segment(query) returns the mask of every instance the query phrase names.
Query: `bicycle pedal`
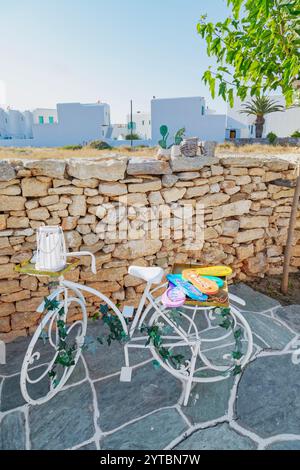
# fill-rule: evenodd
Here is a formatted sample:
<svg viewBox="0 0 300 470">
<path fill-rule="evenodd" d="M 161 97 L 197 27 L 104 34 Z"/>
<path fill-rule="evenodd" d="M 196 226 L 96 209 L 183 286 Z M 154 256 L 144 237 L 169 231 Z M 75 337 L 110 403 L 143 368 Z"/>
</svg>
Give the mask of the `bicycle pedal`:
<svg viewBox="0 0 300 470">
<path fill-rule="evenodd" d="M 133 316 L 134 311 L 134 307 L 132 306 L 124 306 L 122 313 L 123 317 L 126 318 L 132 318 Z"/>
<path fill-rule="evenodd" d="M 131 382 L 132 372 L 132 367 L 122 367 L 121 370 L 120 378 L 120 382 Z"/>
</svg>

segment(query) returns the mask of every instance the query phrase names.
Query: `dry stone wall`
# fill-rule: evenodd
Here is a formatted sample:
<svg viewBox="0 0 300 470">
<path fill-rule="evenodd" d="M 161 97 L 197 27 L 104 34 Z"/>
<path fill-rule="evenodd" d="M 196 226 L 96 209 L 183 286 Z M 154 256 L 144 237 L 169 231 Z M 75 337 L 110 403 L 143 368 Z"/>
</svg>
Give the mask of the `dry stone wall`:
<svg viewBox="0 0 300 470">
<path fill-rule="evenodd" d="M 82 258 L 81 264 L 68 275 L 69 279 L 87 284 L 101 291 L 120 304 L 136 305 L 144 287 L 142 282 L 126 273 L 130 264 L 146 266 L 157 265 L 169 271 L 174 263 L 197 262 L 203 264 L 220 263 L 231 265 L 234 270 L 233 280 L 246 280 L 252 277 L 282 273 L 283 254 L 292 202 L 293 191 L 273 184 L 274 180 L 281 178 L 292 180 L 296 178 L 294 165 L 285 160 L 272 157 L 227 157 L 222 158 L 177 158 L 172 161 L 121 157 L 110 159 L 78 160 L 0 161 L 0 339 L 8 341 L 31 333 L 41 316 L 35 310 L 48 291 L 47 278 L 19 275 L 14 271 L 15 265 L 31 257 L 36 246 L 35 230 L 41 225 L 62 225 L 70 251 L 88 250 L 95 254 L 97 261 L 97 275 L 90 272 L 88 259 Z M 203 214 L 204 245 L 190 244 L 188 229 L 197 227 L 197 212 Z M 291 270 L 297 271 L 300 263 L 300 223 L 299 219 L 295 236 Z M 88 297 L 88 312 L 94 314 L 98 305 L 97 298 Z M 192 211 L 187 222 L 182 216 L 181 207 L 189 207 Z M 73 309 L 72 319 L 78 318 L 78 312 Z M 168 217 L 161 220 L 158 209 Z M 171 226 L 166 222 L 171 210 Z M 202 213 L 197 207 L 203 205 Z"/>
</svg>

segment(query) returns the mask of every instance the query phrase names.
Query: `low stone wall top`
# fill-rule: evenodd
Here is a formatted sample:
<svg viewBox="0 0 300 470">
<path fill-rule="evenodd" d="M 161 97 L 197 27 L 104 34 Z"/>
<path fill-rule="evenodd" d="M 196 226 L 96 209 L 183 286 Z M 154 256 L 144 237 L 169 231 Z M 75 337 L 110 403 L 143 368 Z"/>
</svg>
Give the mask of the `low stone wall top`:
<svg viewBox="0 0 300 470">
<path fill-rule="evenodd" d="M 14 270 L 16 264 L 31 257 L 36 246 L 35 230 L 42 225 L 62 225 L 70 251 L 88 250 L 95 254 L 98 268 L 97 275 L 90 272 L 88 259 L 83 258 L 79 267 L 68 274 L 68 278 L 91 286 L 102 291 L 119 304 L 136 305 L 144 287 L 140 280 L 128 275 L 128 265 L 135 264 L 146 266 L 157 265 L 169 272 L 174 264 L 195 262 L 203 264 L 220 263 L 231 265 L 234 271 L 233 279 L 244 280 L 257 276 L 278 274 L 282 273 L 283 255 L 294 190 L 274 185 L 275 179 L 296 179 L 295 165 L 287 157 L 237 156 L 223 156 L 216 158 L 203 157 L 167 159 L 128 157 L 58 160 L 0 160 L 0 338 L 9 341 L 17 336 L 30 334 L 41 317 L 35 310 L 48 291 L 48 280 L 42 277 L 19 276 Z M 292 269 L 297 272 L 300 262 L 300 219 L 295 234 Z M 93 315 L 97 307 L 97 299 L 88 297 L 88 312 Z M 75 307 L 71 313 L 73 320 L 79 316 Z"/>
</svg>

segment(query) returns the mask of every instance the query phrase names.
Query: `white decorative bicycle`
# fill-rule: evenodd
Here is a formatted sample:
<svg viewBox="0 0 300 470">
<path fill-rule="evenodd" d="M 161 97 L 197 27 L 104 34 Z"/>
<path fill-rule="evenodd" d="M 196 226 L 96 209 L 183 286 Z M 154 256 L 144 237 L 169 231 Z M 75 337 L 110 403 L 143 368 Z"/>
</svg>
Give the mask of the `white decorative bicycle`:
<svg viewBox="0 0 300 470">
<path fill-rule="evenodd" d="M 31 404 L 40 404 L 49 400 L 61 390 L 70 377 L 81 355 L 85 342 L 87 327 L 87 312 L 84 292 L 99 298 L 102 304 L 107 306 L 105 316 L 107 320 L 113 322 L 121 333 L 117 339 L 124 340 L 125 366 L 121 368 L 120 381 L 131 381 L 131 371 L 128 351 L 132 348 L 148 348 L 152 354 L 155 362 L 181 381 L 184 387 L 184 405 L 187 405 L 193 383 L 202 382 L 213 382 L 227 379 L 232 373 L 235 366 L 239 372 L 250 360 L 253 344 L 252 335 L 249 325 L 234 303 L 244 305 L 244 301 L 229 293 L 230 310 L 219 313 L 212 308 L 186 305 L 175 310 L 165 308 L 161 301 L 161 296 L 156 294 L 167 284 L 161 284 L 165 272 L 159 267 L 144 267 L 132 266 L 128 269 L 130 274 L 147 282 L 136 313 L 132 307 L 125 307 L 123 312 L 105 295 L 90 287 L 66 280 L 63 274 L 77 264 L 73 262 L 61 271 L 55 272 L 37 271 L 33 265 L 23 264 L 18 268 L 19 272 L 35 275 L 56 276 L 56 287 L 36 310 L 41 313 L 46 311 L 29 344 L 21 370 L 21 389 L 24 399 Z M 49 363 L 40 370 L 38 363 L 41 358 L 41 352 L 34 350 L 41 345 L 41 338 L 49 346 L 53 356 Z M 68 323 L 68 314 L 73 306 L 78 307 L 81 314 L 81 319 Z M 95 259 L 92 254 L 85 252 L 66 254 L 73 257 L 90 255 L 92 262 L 92 269 L 95 273 Z M 210 327 L 203 328 L 198 322 L 205 317 Z M 217 321 L 218 315 L 225 325 L 232 327 L 223 330 Z M 40 383 L 38 395 L 34 386 Z M 232 345 L 236 349 L 231 353 Z M 216 332 L 222 331 L 221 337 Z M 235 347 L 239 343 L 238 351 Z"/>
</svg>

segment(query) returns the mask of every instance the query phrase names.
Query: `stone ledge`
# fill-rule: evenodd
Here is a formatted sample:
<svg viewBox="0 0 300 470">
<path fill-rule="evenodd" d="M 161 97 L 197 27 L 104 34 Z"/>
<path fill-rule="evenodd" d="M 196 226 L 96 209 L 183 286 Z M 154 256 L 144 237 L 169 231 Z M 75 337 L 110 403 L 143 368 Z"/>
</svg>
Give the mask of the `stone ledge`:
<svg viewBox="0 0 300 470">
<path fill-rule="evenodd" d="M 177 172 L 196 171 L 201 169 L 206 166 L 211 166 L 219 163 L 219 157 L 185 157 L 179 156 L 181 157 L 171 158 L 170 163 L 173 172 Z"/>
</svg>

